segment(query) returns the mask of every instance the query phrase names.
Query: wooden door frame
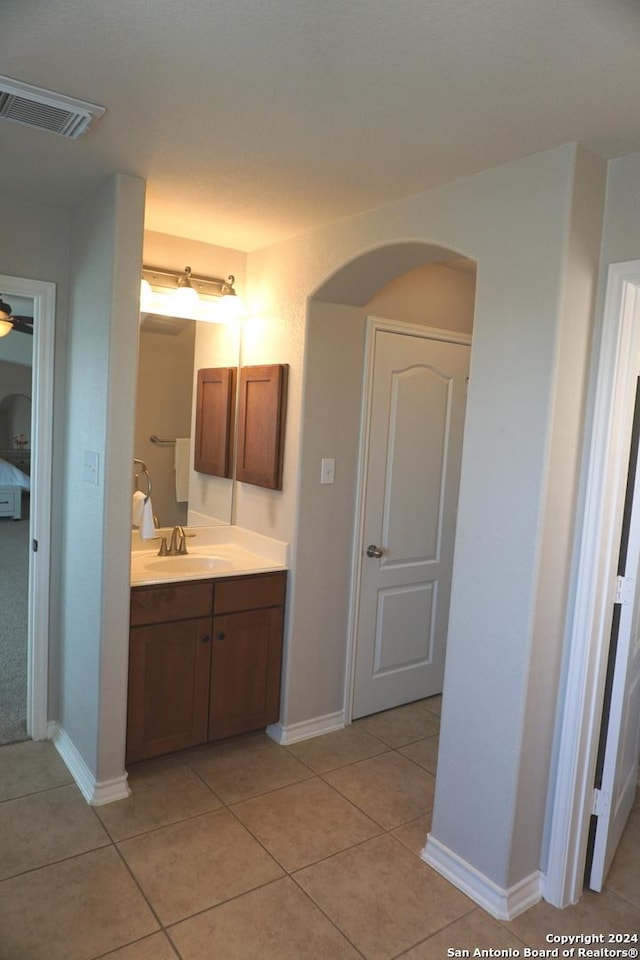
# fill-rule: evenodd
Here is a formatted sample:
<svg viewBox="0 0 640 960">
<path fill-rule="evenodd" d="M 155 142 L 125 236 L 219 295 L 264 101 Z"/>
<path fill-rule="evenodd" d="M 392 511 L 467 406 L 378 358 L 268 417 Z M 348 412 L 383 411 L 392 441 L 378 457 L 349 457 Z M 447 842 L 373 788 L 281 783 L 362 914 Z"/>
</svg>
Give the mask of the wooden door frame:
<svg viewBox="0 0 640 960">
<path fill-rule="evenodd" d="M 399 321 L 391 320 L 369 315 L 366 319 L 366 328 L 363 381 L 355 506 L 356 525 L 354 533 L 351 571 L 352 569 L 349 610 L 344 696 L 344 722 L 349 725 L 352 721 L 354 693 L 357 632 L 359 618 L 366 492 L 366 469 L 369 453 L 369 434 L 373 389 L 374 367 L 374 345 L 377 332 L 382 331 L 416 338 L 435 340 L 471 346 L 472 336 L 464 333 Z"/>
<path fill-rule="evenodd" d="M 45 739 L 47 735 L 50 568 L 52 453 L 53 449 L 53 402 L 56 284 L 52 282 L 4 276 L 0 277 L 0 288 L 9 301 L 12 296 L 28 297 L 34 301 L 34 321 L 32 375 L 32 435 L 30 539 L 38 541 L 38 552 L 29 551 L 27 684 L 27 731 L 32 740 Z"/>
<path fill-rule="evenodd" d="M 628 392 L 629 379 L 637 377 L 640 364 L 640 260 L 609 265 L 602 328 L 592 400 L 591 436 L 582 495 L 583 520 L 577 539 L 577 553 L 572 580 L 574 603 L 565 656 L 564 689 L 560 694 L 554 775 L 551 782 L 548 855 L 543 894 L 547 901 L 560 908 L 576 902 L 582 893 L 590 819 L 593 811 L 594 779 L 600 729 L 628 462 L 635 391 Z"/>
</svg>

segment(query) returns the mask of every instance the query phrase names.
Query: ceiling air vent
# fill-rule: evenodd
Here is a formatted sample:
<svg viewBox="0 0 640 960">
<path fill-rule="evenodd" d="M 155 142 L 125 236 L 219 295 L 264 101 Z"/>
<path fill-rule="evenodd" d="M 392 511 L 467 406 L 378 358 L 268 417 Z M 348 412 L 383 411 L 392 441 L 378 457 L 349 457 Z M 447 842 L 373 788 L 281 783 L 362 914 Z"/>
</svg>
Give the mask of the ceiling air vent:
<svg viewBox="0 0 640 960">
<path fill-rule="evenodd" d="M 70 139 L 78 139 L 86 133 L 90 125 L 103 115 L 105 108 L 49 91 L 5 77 L 0 76 L 0 119 L 6 119 L 23 124 L 56 133 Z"/>
</svg>

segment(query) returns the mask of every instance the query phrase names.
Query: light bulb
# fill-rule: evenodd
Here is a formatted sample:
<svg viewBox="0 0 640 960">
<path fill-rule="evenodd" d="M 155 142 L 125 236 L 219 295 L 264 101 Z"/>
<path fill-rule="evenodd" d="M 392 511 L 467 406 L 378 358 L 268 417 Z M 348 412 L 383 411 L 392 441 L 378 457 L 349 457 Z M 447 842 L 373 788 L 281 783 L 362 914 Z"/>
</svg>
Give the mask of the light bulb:
<svg viewBox="0 0 640 960">
<path fill-rule="evenodd" d="M 151 300 L 152 294 L 152 287 L 146 279 L 142 279 L 140 286 L 140 307 L 141 311 L 146 311 Z"/>
<path fill-rule="evenodd" d="M 190 286 L 185 285 L 178 288 L 170 295 L 171 299 L 172 307 L 175 311 L 179 311 L 178 315 L 180 316 L 185 314 L 190 315 L 198 311 L 200 304 L 200 299 L 197 291 Z"/>
<path fill-rule="evenodd" d="M 9 334 L 13 329 L 13 324 L 10 320 L 3 318 L 7 315 L 0 315 L 0 338 L 1 338 Z"/>
<path fill-rule="evenodd" d="M 218 310 L 225 320 L 229 320 L 238 319 L 244 317 L 247 313 L 242 300 L 237 294 L 225 294 L 219 303 Z"/>
</svg>

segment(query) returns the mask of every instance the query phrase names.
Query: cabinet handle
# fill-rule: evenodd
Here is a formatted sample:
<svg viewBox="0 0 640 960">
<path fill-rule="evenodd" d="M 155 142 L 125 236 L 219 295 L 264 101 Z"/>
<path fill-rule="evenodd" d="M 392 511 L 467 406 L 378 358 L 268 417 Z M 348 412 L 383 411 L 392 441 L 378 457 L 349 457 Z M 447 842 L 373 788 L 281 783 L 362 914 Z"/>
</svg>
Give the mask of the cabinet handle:
<svg viewBox="0 0 640 960">
<path fill-rule="evenodd" d="M 217 639 L 220 640 L 224 640 L 226 635 L 225 634 L 223 631 L 219 631 L 217 634 Z"/>
<path fill-rule="evenodd" d="M 210 636 L 208 635 L 203 635 L 205 636 L 201 637 L 201 642 L 204 643 L 208 643 L 210 640 Z"/>
</svg>

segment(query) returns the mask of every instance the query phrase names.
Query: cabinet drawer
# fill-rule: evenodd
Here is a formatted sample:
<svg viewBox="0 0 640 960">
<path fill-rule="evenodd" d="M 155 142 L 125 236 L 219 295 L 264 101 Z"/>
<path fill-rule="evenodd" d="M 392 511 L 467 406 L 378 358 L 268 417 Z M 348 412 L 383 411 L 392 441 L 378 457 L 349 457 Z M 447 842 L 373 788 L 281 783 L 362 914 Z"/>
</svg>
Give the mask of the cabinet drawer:
<svg viewBox="0 0 640 960">
<path fill-rule="evenodd" d="M 212 609 L 213 584 L 209 581 L 200 583 L 174 584 L 161 587 L 144 587 L 134 588 L 131 592 L 131 601 L 130 624 L 134 626 L 210 616 Z"/>
<path fill-rule="evenodd" d="M 4 488 L 0 489 L 0 517 L 11 517 L 17 519 L 21 519 L 21 489 L 16 487 L 10 488 Z"/>
<path fill-rule="evenodd" d="M 286 584 L 286 572 L 234 579 L 221 580 L 216 583 L 214 593 L 214 613 L 218 614 L 283 605 L 285 600 Z"/>
</svg>

